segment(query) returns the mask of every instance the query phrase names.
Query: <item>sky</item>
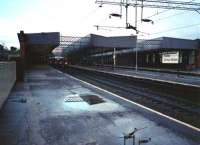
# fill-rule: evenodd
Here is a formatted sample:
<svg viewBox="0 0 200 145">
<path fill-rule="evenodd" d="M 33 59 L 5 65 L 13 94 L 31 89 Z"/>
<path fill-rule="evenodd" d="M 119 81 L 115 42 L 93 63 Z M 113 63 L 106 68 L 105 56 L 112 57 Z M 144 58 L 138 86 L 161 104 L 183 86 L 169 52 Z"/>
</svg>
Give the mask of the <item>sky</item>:
<svg viewBox="0 0 200 145">
<path fill-rule="evenodd" d="M 120 13 L 120 7 L 118 6 L 104 5 L 100 8 L 98 4 L 95 4 L 95 0 L 0 0 L 0 44 L 3 43 L 8 47 L 12 46 L 19 47 L 19 43 L 18 41 L 17 34 L 21 29 L 26 33 L 49 32 L 60 32 L 64 36 L 85 36 L 91 33 L 108 36 L 129 35 L 136 35 L 135 31 L 131 30 L 123 29 L 99 29 L 98 31 L 94 25 L 106 26 L 125 27 L 125 8 L 122 9 L 122 19 L 114 17 L 109 18 L 109 14 L 114 13 Z M 174 37 L 190 39 L 195 39 L 200 38 L 200 14 L 194 11 L 167 10 L 159 9 L 154 9 L 144 8 L 143 19 L 153 15 L 156 15 L 149 18 L 154 21 L 154 24 L 141 22 L 140 19 L 141 11 L 142 10 L 138 9 L 138 29 L 144 33 L 138 33 L 138 38 L 143 39 L 150 39 L 163 36 L 170 37 Z M 135 10 L 133 7 L 129 7 L 128 22 L 134 25 L 135 19 Z M 200 0 L 192 0 L 195 2 L 200 2 Z M 181 0 L 184 1 L 192 1 L 190 0 Z"/>
</svg>

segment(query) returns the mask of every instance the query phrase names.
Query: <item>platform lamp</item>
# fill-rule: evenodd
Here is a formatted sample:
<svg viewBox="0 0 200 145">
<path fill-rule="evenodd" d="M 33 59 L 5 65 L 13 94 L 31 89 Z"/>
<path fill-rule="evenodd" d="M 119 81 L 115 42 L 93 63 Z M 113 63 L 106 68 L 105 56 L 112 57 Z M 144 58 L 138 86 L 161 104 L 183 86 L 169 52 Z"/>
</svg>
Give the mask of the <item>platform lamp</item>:
<svg viewBox="0 0 200 145">
<path fill-rule="evenodd" d="M 149 23 L 154 24 L 153 20 L 149 19 L 141 19 L 141 22 L 151 22 Z"/>
<path fill-rule="evenodd" d="M 110 20 L 112 17 L 116 17 L 121 18 L 123 16 L 120 14 L 116 13 L 113 13 L 109 14 L 109 16 Z"/>
</svg>

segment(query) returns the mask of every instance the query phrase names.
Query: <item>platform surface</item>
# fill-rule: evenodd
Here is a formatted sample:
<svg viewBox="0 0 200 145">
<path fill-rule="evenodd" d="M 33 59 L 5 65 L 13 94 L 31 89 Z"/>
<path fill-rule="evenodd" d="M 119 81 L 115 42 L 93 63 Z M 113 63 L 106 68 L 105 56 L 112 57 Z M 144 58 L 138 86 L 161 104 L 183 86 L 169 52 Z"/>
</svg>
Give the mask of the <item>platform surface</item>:
<svg viewBox="0 0 200 145">
<path fill-rule="evenodd" d="M 172 129 L 162 125 L 155 120 L 147 117 L 139 112 L 134 110 L 133 104 L 121 100 L 112 95 L 97 89 L 81 82 L 48 66 L 38 66 L 27 72 L 26 71 L 25 83 L 17 83 L 0 113 L 0 145 L 123 145 L 123 132 L 127 133 L 132 131 L 136 128 L 144 128 L 135 134 L 135 145 L 138 145 L 139 139 L 146 139 L 151 138 L 150 142 L 146 143 L 146 145 L 199 145 L 200 138 L 192 138 L 182 133 L 177 132 Z M 93 100 L 86 98 L 89 95 L 96 96 L 100 99 Z M 127 140 L 126 145 L 132 145 L 132 140 Z"/>
<path fill-rule="evenodd" d="M 186 75 L 181 74 L 179 75 L 171 73 L 151 71 L 139 70 L 136 71 L 135 69 L 127 68 L 117 68 L 117 67 L 113 69 L 112 67 L 98 66 L 74 66 L 76 67 L 80 67 L 92 69 L 103 71 L 109 72 L 111 73 L 115 73 L 123 75 L 128 75 L 137 77 L 141 77 L 153 79 L 164 81 L 166 81 L 176 83 L 180 83 L 188 85 L 192 85 L 199 86 L 200 88 L 200 76 L 196 76 Z"/>
</svg>

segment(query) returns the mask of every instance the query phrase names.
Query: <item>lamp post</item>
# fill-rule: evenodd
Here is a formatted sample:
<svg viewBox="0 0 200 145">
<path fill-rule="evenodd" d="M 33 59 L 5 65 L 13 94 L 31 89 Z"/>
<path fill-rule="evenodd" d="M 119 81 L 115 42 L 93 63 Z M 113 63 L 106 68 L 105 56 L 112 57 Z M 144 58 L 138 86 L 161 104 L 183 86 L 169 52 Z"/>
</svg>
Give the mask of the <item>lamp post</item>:
<svg viewBox="0 0 200 145">
<path fill-rule="evenodd" d="M 137 45 L 136 43 L 136 58 L 135 63 L 136 61 L 135 65 L 135 69 L 137 72 L 138 68 L 138 52 L 137 48 L 138 50 Z"/>
<path fill-rule="evenodd" d="M 133 50 L 133 61 L 134 59 L 134 48 L 135 50 L 135 69 L 137 72 L 138 68 L 138 44 L 136 39 L 136 41 L 135 48 L 134 46 L 132 52 Z M 135 37 L 134 36 L 136 35 L 131 34 L 131 36 Z M 133 62 L 133 68 L 134 66 L 134 60 Z"/>
<path fill-rule="evenodd" d="M 114 48 L 113 51 L 113 69 L 115 69 L 116 63 L 116 48 Z"/>
</svg>

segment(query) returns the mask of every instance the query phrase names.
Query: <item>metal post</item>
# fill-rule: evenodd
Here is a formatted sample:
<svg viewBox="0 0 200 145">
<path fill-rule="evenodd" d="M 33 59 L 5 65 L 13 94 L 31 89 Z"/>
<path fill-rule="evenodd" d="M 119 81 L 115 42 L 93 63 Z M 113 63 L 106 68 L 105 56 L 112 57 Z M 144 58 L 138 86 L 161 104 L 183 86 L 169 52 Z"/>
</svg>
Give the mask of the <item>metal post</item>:
<svg viewBox="0 0 200 145">
<path fill-rule="evenodd" d="M 137 0 L 135 2 L 135 26 L 137 29 Z M 137 30 L 136 33 L 138 33 Z"/>
<path fill-rule="evenodd" d="M 103 66 L 103 53 L 104 51 L 102 47 L 101 61 L 101 66 Z"/>
<path fill-rule="evenodd" d="M 136 43 L 136 60 L 135 69 L 137 72 L 138 68 L 138 49 L 137 51 L 138 47 Z M 137 29 L 137 0 L 135 2 L 135 25 L 136 29 Z M 137 34 L 139 33 L 136 31 L 136 35 Z"/>
<path fill-rule="evenodd" d="M 145 7 L 143 6 L 143 0 L 142 0 L 142 6 L 141 6 L 141 20 L 143 19 L 143 7 Z M 141 21 L 142 22 L 142 21 Z"/>
<path fill-rule="evenodd" d="M 120 2 L 120 13 L 122 19 L 122 0 Z"/>
<path fill-rule="evenodd" d="M 135 55 L 136 53 L 135 64 L 135 69 L 137 72 L 138 68 L 138 49 L 137 51 L 138 47 L 136 43 L 136 51 Z"/>
<path fill-rule="evenodd" d="M 126 29 L 128 26 L 128 1 L 126 0 L 126 6 L 125 4 L 126 12 Z"/>
<path fill-rule="evenodd" d="M 116 48 L 114 48 L 113 53 L 113 67 L 115 70 L 116 62 Z"/>
<path fill-rule="evenodd" d="M 179 71 L 180 67 L 179 69 L 180 65 L 180 53 L 177 55 L 179 55 L 178 58 L 177 71 L 177 77 L 181 77 L 179 75 Z"/>
<path fill-rule="evenodd" d="M 133 135 L 133 145 L 135 145 L 135 135 Z"/>
</svg>

